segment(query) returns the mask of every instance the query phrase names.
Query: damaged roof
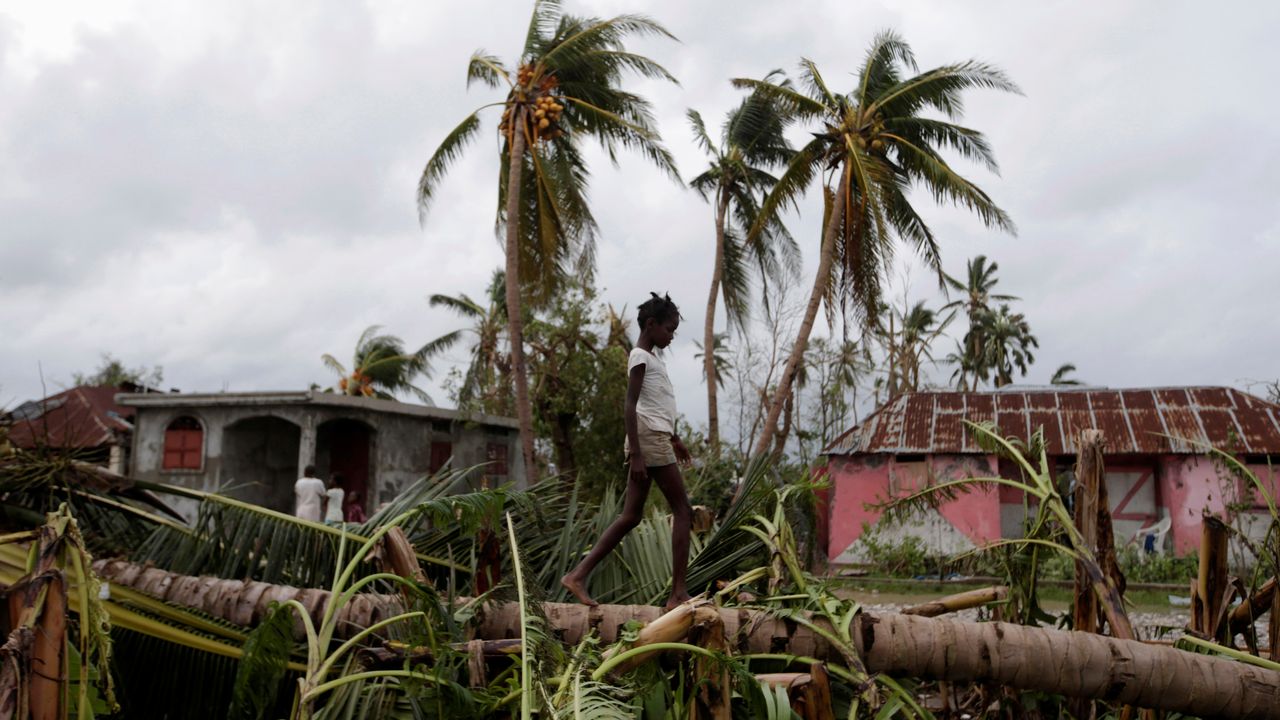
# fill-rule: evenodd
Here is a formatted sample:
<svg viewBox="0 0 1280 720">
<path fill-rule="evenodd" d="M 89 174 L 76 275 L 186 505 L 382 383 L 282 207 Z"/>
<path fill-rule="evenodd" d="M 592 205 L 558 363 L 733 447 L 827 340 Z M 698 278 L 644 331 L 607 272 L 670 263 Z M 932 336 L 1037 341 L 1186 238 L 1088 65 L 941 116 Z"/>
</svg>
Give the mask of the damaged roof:
<svg viewBox="0 0 1280 720">
<path fill-rule="evenodd" d="M 19 406 L 5 416 L 6 421 L 12 423 L 8 436 L 16 446 L 29 448 L 39 445 L 67 449 L 84 449 L 122 442 L 124 436 L 132 430 L 133 409 L 116 404 L 114 397 L 121 390 L 115 386 L 79 386 L 40 400 L 30 401 Z"/>
<path fill-rule="evenodd" d="M 1104 432 L 1107 454 L 1201 454 L 1205 445 L 1244 454 L 1280 454 L 1280 406 L 1230 387 L 1168 387 L 1135 389 L 1078 388 L 1028 389 L 1012 388 L 988 392 L 929 391 L 901 394 L 832 442 L 823 453 L 833 455 L 868 453 L 920 454 L 984 454 L 963 422 L 994 422 L 1002 434 L 1025 439 L 1042 426 L 1049 455 L 1074 455 L 1076 439 L 1082 429 L 1097 428 Z"/>
</svg>

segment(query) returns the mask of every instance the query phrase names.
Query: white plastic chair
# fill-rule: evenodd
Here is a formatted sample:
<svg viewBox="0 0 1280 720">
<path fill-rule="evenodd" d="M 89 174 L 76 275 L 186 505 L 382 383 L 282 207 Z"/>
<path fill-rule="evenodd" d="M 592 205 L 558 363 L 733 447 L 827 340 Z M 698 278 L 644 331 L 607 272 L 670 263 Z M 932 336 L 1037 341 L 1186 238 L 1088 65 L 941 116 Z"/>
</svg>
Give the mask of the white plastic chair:
<svg viewBox="0 0 1280 720">
<path fill-rule="evenodd" d="M 1164 540 L 1171 528 L 1171 516 L 1166 516 L 1154 524 L 1136 531 L 1131 541 L 1137 543 L 1139 548 L 1139 557 L 1144 559 L 1148 552 L 1164 556 Z"/>
</svg>

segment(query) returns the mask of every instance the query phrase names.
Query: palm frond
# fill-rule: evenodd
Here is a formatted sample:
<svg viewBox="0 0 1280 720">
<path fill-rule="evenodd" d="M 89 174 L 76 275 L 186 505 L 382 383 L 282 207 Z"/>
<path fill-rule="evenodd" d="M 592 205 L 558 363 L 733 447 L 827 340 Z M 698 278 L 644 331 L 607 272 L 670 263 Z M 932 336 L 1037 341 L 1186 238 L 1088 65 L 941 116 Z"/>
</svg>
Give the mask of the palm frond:
<svg viewBox="0 0 1280 720">
<path fill-rule="evenodd" d="M 558 0 L 535 0 L 522 52 L 522 60 L 529 59 L 546 38 L 554 33 L 560 21 L 562 9 L 562 3 Z"/>
<path fill-rule="evenodd" d="M 996 205 L 987 194 L 971 182 L 957 173 L 939 156 L 931 150 L 914 144 L 902 137 L 890 136 L 899 152 L 899 159 L 904 170 L 912 176 L 920 178 L 937 202 L 949 201 L 974 212 L 983 223 L 1016 235 L 1016 229 L 1009 215 Z"/>
<path fill-rule="evenodd" d="M 915 72 L 917 66 L 913 52 L 907 43 L 895 31 L 887 30 L 877 34 L 868 50 L 864 64 L 859 76 L 859 87 L 856 97 L 858 106 L 864 108 L 869 106 L 874 95 L 874 91 L 886 75 L 890 74 L 895 63 L 899 63 Z"/>
<path fill-rule="evenodd" d="M 907 138 L 912 144 L 924 147 L 946 147 L 956 152 L 964 159 L 980 163 L 989 171 L 998 175 L 999 169 L 993 150 L 983 134 L 975 130 L 937 119 L 914 116 L 895 116 L 885 120 L 886 131 Z"/>
<path fill-rule="evenodd" d="M 798 200 L 818 172 L 824 155 L 825 141 L 817 137 L 798 152 L 783 174 L 761 204 L 757 219 L 747 236 L 747 242 L 753 242 L 753 236 L 764 231 L 768 223 L 772 222 L 787 206 L 798 207 Z"/>
<path fill-rule="evenodd" d="M 441 294 L 434 294 L 429 297 L 429 306 L 434 307 L 445 307 L 466 318 L 472 319 L 482 317 L 485 310 L 477 303 L 464 293 L 455 297 Z"/>
<path fill-rule="evenodd" d="M 274 603 L 266 617 L 246 638 L 231 695 L 231 705 L 227 715 L 228 720 L 264 720 L 277 704 L 277 697 L 294 649 L 293 630 L 294 617 L 291 607 Z"/>
<path fill-rule="evenodd" d="M 726 230 L 724 236 L 721 289 L 727 319 L 730 325 L 742 332 L 746 331 L 747 322 L 750 318 L 751 296 L 751 284 L 748 272 L 748 261 L 747 252 L 733 232 Z"/>
<path fill-rule="evenodd" d="M 468 88 L 474 81 L 480 81 L 493 88 L 499 88 L 504 81 L 511 84 L 509 74 L 498 57 L 491 55 L 485 54 L 483 50 L 477 50 L 472 56 L 468 64 L 467 83 Z"/>
<path fill-rule="evenodd" d="M 676 181 L 681 181 L 673 156 L 659 141 L 658 135 L 649 126 L 653 123 L 646 106 L 637 108 L 638 97 L 629 95 L 629 102 L 623 103 L 625 110 L 621 113 L 593 103 L 579 95 L 566 95 L 566 99 L 574 109 L 575 124 L 601 142 L 612 161 L 617 164 L 616 147 L 620 145 L 625 148 L 637 151 Z M 566 94 L 574 89 L 566 85 Z M 616 96 L 625 95 L 621 93 L 612 93 Z"/>
<path fill-rule="evenodd" d="M 687 109 L 686 116 L 693 130 L 694 138 L 697 145 L 706 153 L 714 157 L 718 155 L 719 153 L 708 133 L 704 122 L 700 114 L 695 109 Z"/>
<path fill-rule="evenodd" d="M 969 89 L 979 88 L 994 89 L 1021 95 L 1020 89 L 1001 69 L 974 60 L 939 67 L 903 81 L 879 94 L 868 106 L 869 110 L 882 112 L 888 116 L 913 115 L 924 109 L 936 109 L 950 118 L 957 118 L 963 113 L 962 92 Z"/>
<path fill-rule="evenodd" d="M 803 120 L 821 117 L 829 110 L 825 105 L 784 84 L 749 78 L 735 78 L 731 81 L 734 87 L 760 93 L 777 104 L 786 117 Z"/>
<path fill-rule="evenodd" d="M 551 41 L 550 47 L 538 60 L 553 72 L 572 68 L 593 53 L 603 49 L 619 48 L 626 36 L 656 36 L 674 40 L 675 36 L 654 20 L 642 15 L 629 14 L 617 16 L 606 20 L 588 20 L 581 24 L 567 25 L 563 21 L 557 33 L 564 33 L 564 37 L 557 37 Z"/>
<path fill-rule="evenodd" d="M 345 377 L 348 373 L 348 372 L 341 362 L 331 355 L 327 353 L 321 356 L 322 363 L 328 368 L 337 374 L 341 377 Z"/>
<path fill-rule="evenodd" d="M 451 164 L 459 158 L 466 146 L 478 133 L 480 126 L 478 111 L 471 114 L 446 136 L 426 164 L 418 184 L 418 204 L 420 221 L 424 221 L 439 185 Z"/>
</svg>

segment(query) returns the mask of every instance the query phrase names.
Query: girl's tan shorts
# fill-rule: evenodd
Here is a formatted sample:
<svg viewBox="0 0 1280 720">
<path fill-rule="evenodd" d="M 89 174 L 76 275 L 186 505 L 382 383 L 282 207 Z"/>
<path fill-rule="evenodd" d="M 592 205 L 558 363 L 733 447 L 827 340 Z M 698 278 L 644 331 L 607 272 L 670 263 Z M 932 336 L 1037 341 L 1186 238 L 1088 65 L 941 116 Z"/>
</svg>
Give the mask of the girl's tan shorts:
<svg viewBox="0 0 1280 720">
<path fill-rule="evenodd" d="M 640 448 L 646 467 L 658 467 L 673 464 L 677 462 L 674 450 L 671 441 L 671 432 L 651 430 L 642 423 L 638 422 L 637 433 Z M 629 438 L 624 438 L 624 449 L 625 457 L 629 460 L 631 454 Z"/>
</svg>

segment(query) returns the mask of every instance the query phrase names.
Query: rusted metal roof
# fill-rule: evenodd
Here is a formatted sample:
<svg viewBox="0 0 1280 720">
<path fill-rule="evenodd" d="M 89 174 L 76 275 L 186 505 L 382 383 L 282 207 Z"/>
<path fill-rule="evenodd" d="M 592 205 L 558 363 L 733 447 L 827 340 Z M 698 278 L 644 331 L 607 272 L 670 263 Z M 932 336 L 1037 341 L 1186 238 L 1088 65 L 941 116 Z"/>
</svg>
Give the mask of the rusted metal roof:
<svg viewBox="0 0 1280 720">
<path fill-rule="evenodd" d="M 1025 438 L 1042 427 L 1049 455 L 1075 454 L 1075 443 L 1081 430 L 1095 427 L 1105 433 L 1108 454 L 1199 454 L 1205 451 L 1198 443 L 1245 454 L 1280 454 L 1280 406 L 1227 386 L 1141 389 L 1067 388 L 1010 389 L 971 393 L 932 391 L 902 394 L 833 441 L 824 452 L 831 455 L 870 453 L 918 454 L 981 454 L 964 422 L 994 422 L 1004 435 Z"/>
<path fill-rule="evenodd" d="M 6 416 L 5 420 L 10 423 L 9 437 L 16 446 L 29 448 L 42 445 L 54 448 L 71 449 L 85 449 L 121 442 L 123 437 L 132 430 L 133 409 L 116 404 L 114 398 L 120 389 L 112 386 L 80 386 L 40 400 L 24 403 Z"/>
</svg>

